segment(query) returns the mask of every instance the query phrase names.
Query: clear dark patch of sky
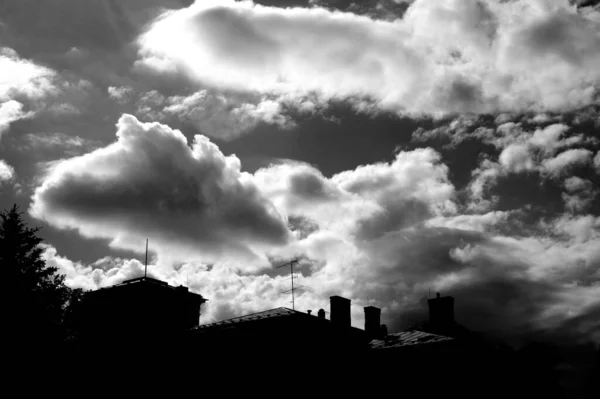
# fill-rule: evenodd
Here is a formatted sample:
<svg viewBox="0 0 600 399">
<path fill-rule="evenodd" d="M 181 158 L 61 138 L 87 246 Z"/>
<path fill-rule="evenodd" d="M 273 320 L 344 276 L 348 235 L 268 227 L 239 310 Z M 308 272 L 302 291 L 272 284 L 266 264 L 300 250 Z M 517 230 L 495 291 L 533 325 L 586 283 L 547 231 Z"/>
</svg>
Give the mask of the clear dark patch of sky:
<svg viewBox="0 0 600 399">
<path fill-rule="evenodd" d="M 309 0 L 256 0 L 253 2 L 266 6 L 271 6 L 284 8 L 289 7 L 305 7 L 309 5 Z"/>
<path fill-rule="evenodd" d="M 295 159 L 315 165 L 326 177 L 342 171 L 354 169 L 358 165 L 393 160 L 396 146 L 410 146 L 411 134 L 420 124 L 415 121 L 393 115 L 382 115 L 374 117 L 364 114 L 358 114 L 348 106 L 336 105 L 327 114 L 338 118 L 335 122 L 317 115 L 309 118 L 297 120 L 298 126 L 290 130 L 282 130 L 274 126 L 260 125 L 252 132 L 234 141 L 226 142 L 215 140 L 225 154 L 236 154 L 242 161 L 243 169 L 250 172 L 279 159 Z"/>
</svg>

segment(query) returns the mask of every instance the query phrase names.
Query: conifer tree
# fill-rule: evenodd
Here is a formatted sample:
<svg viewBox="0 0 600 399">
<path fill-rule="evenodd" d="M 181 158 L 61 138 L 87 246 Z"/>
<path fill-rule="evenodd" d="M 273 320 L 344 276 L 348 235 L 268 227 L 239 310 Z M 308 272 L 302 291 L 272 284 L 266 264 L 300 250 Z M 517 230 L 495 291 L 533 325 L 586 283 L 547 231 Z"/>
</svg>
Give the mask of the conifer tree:
<svg viewBox="0 0 600 399">
<path fill-rule="evenodd" d="M 64 322 L 71 302 L 81 299 L 81 290 L 72 290 L 64 284 L 64 276 L 58 272 L 57 268 L 47 266 L 42 256 L 44 249 L 41 245 L 43 241 L 37 234 L 40 229 L 27 227 L 16 204 L 11 209 L 0 212 L 0 269 L 4 278 L 5 312 L 3 316 L 3 324 L 10 327 L 6 330 L 9 334 L 12 348 L 20 352 L 40 355 L 64 342 L 68 335 L 68 327 Z"/>
</svg>

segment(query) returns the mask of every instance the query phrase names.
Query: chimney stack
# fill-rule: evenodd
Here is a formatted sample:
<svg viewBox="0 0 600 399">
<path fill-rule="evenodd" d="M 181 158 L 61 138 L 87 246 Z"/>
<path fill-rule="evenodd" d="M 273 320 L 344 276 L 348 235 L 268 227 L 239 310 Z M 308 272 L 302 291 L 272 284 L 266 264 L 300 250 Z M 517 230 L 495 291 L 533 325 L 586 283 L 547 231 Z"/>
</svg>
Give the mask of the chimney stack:
<svg viewBox="0 0 600 399">
<path fill-rule="evenodd" d="M 325 313 L 324 309 L 319 309 L 317 315 L 319 319 L 325 319 Z"/>
<path fill-rule="evenodd" d="M 380 338 L 381 334 L 380 317 L 381 313 L 381 309 L 373 306 L 368 306 L 364 308 L 365 318 L 365 330 L 366 334 L 369 339 Z"/>
<path fill-rule="evenodd" d="M 429 311 L 429 321 L 433 329 L 444 332 L 445 329 L 450 328 L 455 324 L 454 319 L 454 298 L 450 296 L 442 297 L 437 292 L 436 298 L 428 299 Z"/>
<path fill-rule="evenodd" d="M 330 299 L 330 310 L 331 314 L 330 319 L 333 324 L 342 327 L 351 327 L 350 305 L 351 301 L 349 299 L 338 296 L 331 296 Z"/>
</svg>

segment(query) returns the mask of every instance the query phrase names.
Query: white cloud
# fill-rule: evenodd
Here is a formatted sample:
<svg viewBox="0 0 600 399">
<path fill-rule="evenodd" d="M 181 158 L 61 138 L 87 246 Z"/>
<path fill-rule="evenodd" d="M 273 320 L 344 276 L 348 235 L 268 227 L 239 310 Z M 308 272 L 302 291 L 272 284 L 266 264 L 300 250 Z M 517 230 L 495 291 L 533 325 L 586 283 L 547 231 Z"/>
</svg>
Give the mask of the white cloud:
<svg viewBox="0 0 600 399">
<path fill-rule="evenodd" d="M 290 219 L 297 217 L 301 218 L 309 225 L 298 226 L 301 233 L 303 227 L 312 230 L 316 227 L 330 231 L 336 231 L 340 233 L 347 233 L 355 228 L 357 220 L 368 218 L 384 210 L 377 202 L 368 200 L 358 195 L 346 191 L 333 181 L 323 176 L 320 171 L 310 165 L 292 162 L 287 162 L 279 165 L 272 165 L 266 168 L 260 169 L 255 173 L 255 181 L 265 195 Z"/>
<path fill-rule="evenodd" d="M 405 152 L 398 152 L 394 160 L 389 163 L 385 162 L 359 166 L 355 169 L 342 172 L 329 178 L 324 177 L 316 168 L 306 164 L 289 162 L 260 169 L 255 174 L 255 181 L 268 198 L 285 214 L 290 218 L 299 217 L 309 220 L 311 225 L 343 236 L 354 235 L 372 238 L 403 226 L 407 227 L 421 222 L 432 215 L 440 215 L 456 211 L 454 200 L 454 188 L 448 178 L 448 169 L 441 161 L 440 155 L 432 149 L 428 148 Z"/>
<path fill-rule="evenodd" d="M 584 242 L 597 241 L 600 237 L 600 217 L 596 217 L 592 215 L 575 216 L 569 215 L 565 215 L 558 218 L 550 224 L 550 225 L 554 232 L 566 234 L 570 240 L 580 243 Z"/>
<path fill-rule="evenodd" d="M 559 154 L 553 158 L 545 160 L 542 164 L 544 170 L 552 175 L 557 176 L 575 165 L 582 165 L 588 163 L 592 158 L 593 154 L 591 151 L 584 149 L 570 149 Z"/>
<path fill-rule="evenodd" d="M 285 95 L 299 98 L 315 92 L 320 100 L 360 98 L 373 103 L 380 109 L 406 114 L 424 114 L 439 115 L 456 112 L 563 111 L 591 104 L 600 81 L 600 40 L 596 37 L 600 20 L 597 11 L 579 12 L 566 1 L 555 1 L 550 5 L 541 0 L 502 2 L 491 1 L 419 0 L 412 3 L 402 18 L 391 22 L 317 8 L 281 8 L 265 7 L 246 1 L 199 1 L 189 8 L 165 13 L 139 39 L 140 59 L 136 67 L 166 74 L 182 73 L 194 82 L 221 88 L 276 96 Z"/>
<path fill-rule="evenodd" d="M 541 129 L 536 130 L 532 136 L 529 141 L 532 145 L 544 149 L 550 150 L 554 148 L 559 142 L 560 137 L 569 130 L 569 127 L 563 124 L 553 124 Z"/>
<path fill-rule="evenodd" d="M 109 86 L 107 90 L 110 97 L 116 101 L 120 104 L 124 105 L 132 101 L 135 94 L 135 90 L 129 86 Z"/>
<path fill-rule="evenodd" d="M 437 227 L 443 227 L 471 231 L 484 232 L 504 222 L 506 222 L 511 213 L 506 211 L 493 211 L 485 214 L 469 214 L 446 217 L 436 217 L 431 219 L 426 222 L 426 226 Z"/>
<path fill-rule="evenodd" d="M 470 209 L 478 211 L 489 211 L 495 203 L 494 199 L 486 198 L 488 192 L 499 180 L 513 174 L 531 172 L 539 173 L 542 178 L 558 178 L 568 173 L 573 167 L 585 165 L 590 162 L 593 155 L 591 151 L 585 148 L 575 148 L 587 145 L 596 145 L 597 141 L 592 137 L 585 137 L 581 135 L 567 135 L 570 129 L 566 124 L 552 124 L 545 127 L 536 129 L 532 132 L 524 129 L 520 123 L 505 122 L 494 128 L 479 128 L 469 131 L 456 128 L 457 124 L 452 124 L 429 131 L 419 131 L 413 134 L 413 141 L 428 141 L 431 135 L 441 134 L 451 138 L 451 147 L 467 139 L 476 139 L 493 146 L 500 151 L 496 161 L 493 156 L 482 159 L 479 167 L 472 172 L 472 179 L 467 188 L 471 198 Z"/>
<path fill-rule="evenodd" d="M 11 123 L 19 119 L 33 115 L 34 110 L 26 110 L 23 102 L 40 100 L 50 94 L 54 94 L 58 90 L 53 81 L 57 74 L 51 69 L 36 64 L 28 60 L 21 59 L 16 52 L 12 49 L 4 47 L 0 47 L 0 88 L 0 137 L 8 128 Z"/>
<path fill-rule="evenodd" d="M 0 159 L 0 184 L 6 182 L 7 182 L 13 179 L 15 174 L 14 168 L 8 164 L 4 160 Z"/>
<path fill-rule="evenodd" d="M 599 151 L 594 158 L 594 163 L 597 173 L 600 174 L 600 151 Z"/>
<path fill-rule="evenodd" d="M 261 122 L 286 127 L 290 127 L 294 125 L 292 121 L 282 114 L 282 106 L 279 102 L 266 98 L 256 99 L 252 98 L 246 99 L 209 92 L 208 90 L 201 90 L 189 96 L 172 96 L 167 99 L 167 105 L 163 108 L 162 113 L 176 115 L 182 120 L 192 122 L 199 128 L 201 133 L 205 135 L 225 140 L 233 139 L 251 130 Z"/>
<path fill-rule="evenodd" d="M 11 123 L 25 117 L 29 114 L 23 111 L 23 104 L 17 101 L 13 100 L 8 100 L 8 101 L 0 103 L 0 137 L 6 131 L 7 131 Z"/>
<path fill-rule="evenodd" d="M 499 178 L 504 177 L 506 173 L 501 164 L 488 160 L 490 159 L 484 159 L 479 166 L 479 167 L 472 171 L 472 178 L 468 185 L 467 190 L 469 194 L 470 200 L 469 204 L 467 206 L 471 211 L 480 212 L 486 212 L 494 206 L 498 199 L 497 197 L 487 198 L 487 193 L 497 182 Z"/>
<path fill-rule="evenodd" d="M 31 98 L 40 98 L 55 90 L 52 80 L 55 76 L 55 72 L 47 67 L 38 65 L 28 60 L 21 59 L 15 51 L 9 48 L 4 47 L 0 49 L 0 70 L 4 71 L 0 79 L 0 100 L 5 101 L 15 96 L 22 95 Z"/>
<path fill-rule="evenodd" d="M 499 157 L 499 161 L 501 165 L 511 172 L 520 172 L 534 169 L 534 162 L 527 146 L 522 144 L 511 144 L 503 150 Z"/>
</svg>

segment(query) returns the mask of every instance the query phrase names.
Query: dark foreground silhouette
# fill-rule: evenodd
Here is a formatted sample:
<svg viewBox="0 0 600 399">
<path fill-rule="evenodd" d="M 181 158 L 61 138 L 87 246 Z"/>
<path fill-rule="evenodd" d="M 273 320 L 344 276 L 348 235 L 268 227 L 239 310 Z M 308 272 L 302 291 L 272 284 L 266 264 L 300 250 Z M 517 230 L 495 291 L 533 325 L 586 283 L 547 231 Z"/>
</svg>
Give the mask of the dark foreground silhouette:
<svg viewBox="0 0 600 399">
<path fill-rule="evenodd" d="M 3 329 L 5 333 L 1 361 L 8 386 L 17 386 L 19 396 L 65 394 L 85 395 L 109 390 L 111 395 L 199 395 L 203 394 L 280 396 L 285 395 L 389 397 L 393 396 L 498 398 L 502 397 L 579 398 L 598 398 L 600 350 L 592 345 L 567 347 L 535 342 L 516 350 L 506 346 L 479 339 L 454 321 L 454 300 L 450 297 L 436 297 L 429 301 L 430 319 L 419 329 L 390 333 L 379 323 L 380 309 L 370 306 L 365 308 L 365 330 L 350 326 L 350 300 L 337 296 L 331 297 L 329 320 L 321 308 L 316 315 L 284 308 L 278 308 L 206 325 L 197 326 L 201 305 L 207 300 L 183 287 L 174 287 L 153 278 L 137 278 L 109 288 L 87 293 L 66 287 L 62 276 L 43 262 L 37 230 L 26 227 L 16 207 L 2 213 L 0 221 L 0 265 L 8 278 L 3 285 Z"/>
</svg>

